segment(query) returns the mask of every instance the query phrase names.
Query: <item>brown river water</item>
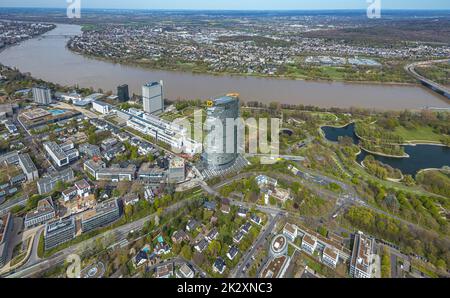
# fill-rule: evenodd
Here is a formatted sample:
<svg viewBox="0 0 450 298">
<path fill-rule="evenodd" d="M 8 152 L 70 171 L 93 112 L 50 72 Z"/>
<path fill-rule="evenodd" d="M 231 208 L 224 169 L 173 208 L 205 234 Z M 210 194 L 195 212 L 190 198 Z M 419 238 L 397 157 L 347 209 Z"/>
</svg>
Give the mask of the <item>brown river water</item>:
<svg viewBox="0 0 450 298">
<path fill-rule="evenodd" d="M 184 72 L 151 70 L 133 66 L 122 65 L 84 57 L 70 51 L 66 47 L 66 42 L 70 37 L 81 33 L 81 28 L 76 25 L 67 25 L 59 24 L 57 28 L 40 37 L 28 40 L 17 45 L 6 49 L 0 53 L 0 63 L 17 68 L 23 72 L 30 72 L 34 77 L 65 85 L 77 85 L 85 87 L 101 88 L 105 91 L 111 90 L 115 92 L 117 86 L 125 83 L 129 85 L 131 93 L 141 94 L 141 87 L 146 81 L 164 80 L 167 99 L 204 99 L 231 92 L 237 92 L 241 94 L 241 99 L 245 101 L 258 101 L 266 103 L 277 101 L 282 103 L 312 105 L 322 107 L 360 107 L 386 110 L 419 109 L 426 107 L 443 108 L 450 108 L 450 101 L 420 86 L 391 85 L 387 84 L 369 84 L 307 81 L 233 76 L 220 76 L 195 74 Z"/>
</svg>

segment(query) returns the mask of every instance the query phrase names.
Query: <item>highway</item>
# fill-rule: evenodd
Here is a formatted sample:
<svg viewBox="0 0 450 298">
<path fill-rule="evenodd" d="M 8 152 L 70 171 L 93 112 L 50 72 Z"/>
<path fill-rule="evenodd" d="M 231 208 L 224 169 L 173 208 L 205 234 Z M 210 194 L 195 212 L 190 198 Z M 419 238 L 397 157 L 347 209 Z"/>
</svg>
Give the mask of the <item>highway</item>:
<svg viewBox="0 0 450 298">
<path fill-rule="evenodd" d="M 445 59 L 443 60 L 433 60 L 413 63 L 405 66 L 405 70 L 411 75 L 421 82 L 424 85 L 428 87 L 434 91 L 450 99 L 450 89 L 433 81 L 430 80 L 423 76 L 418 73 L 417 72 L 415 68 L 418 66 L 426 66 L 435 63 L 449 63 L 450 59 Z"/>
</svg>

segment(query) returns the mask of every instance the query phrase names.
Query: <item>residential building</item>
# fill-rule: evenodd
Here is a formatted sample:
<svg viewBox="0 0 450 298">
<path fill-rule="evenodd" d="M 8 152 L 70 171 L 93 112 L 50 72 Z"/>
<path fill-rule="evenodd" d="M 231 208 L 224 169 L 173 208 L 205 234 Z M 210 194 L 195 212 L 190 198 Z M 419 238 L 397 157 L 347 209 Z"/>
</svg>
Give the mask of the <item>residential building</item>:
<svg viewBox="0 0 450 298">
<path fill-rule="evenodd" d="M 27 213 L 24 220 L 24 225 L 26 229 L 43 224 L 55 218 L 56 216 L 56 210 L 53 201 L 51 197 L 47 197 L 39 201 L 36 209 Z"/>
<path fill-rule="evenodd" d="M 355 278 L 370 278 L 372 275 L 372 262 L 375 242 L 374 239 L 365 235 L 361 231 L 355 234 L 353 245 L 352 253 L 350 261 L 350 275 Z"/>
<path fill-rule="evenodd" d="M 99 146 L 93 145 L 88 143 L 84 143 L 79 146 L 79 149 L 80 153 L 85 155 L 90 158 L 97 157 L 101 156 L 101 152 Z"/>
<path fill-rule="evenodd" d="M 96 101 L 92 102 L 92 108 L 97 112 L 104 115 L 109 114 L 112 110 L 112 106 L 104 102 L 100 101 Z"/>
<path fill-rule="evenodd" d="M 208 242 L 210 242 L 216 239 L 219 235 L 219 234 L 216 228 L 214 228 L 207 234 L 206 238 Z"/>
<path fill-rule="evenodd" d="M 173 243 L 178 244 L 183 242 L 184 241 L 189 241 L 190 238 L 189 237 L 183 230 L 178 230 L 180 231 L 176 231 L 173 233 L 171 238 Z"/>
<path fill-rule="evenodd" d="M 204 208 L 210 211 L 215 211 L 217 205 L 215 201 L 205 201 L 203 205 Z"/>
<path fill-rule="evenodd" d="M 38 171 L 36 167 L 29 154 L 25 153 L 26 154 L 20 154 L 19 157 L 19 164 L 22 170 L 26 176 L 29 182 L 37 180 L 39 177 Z"/>
<path fill-rule="evenodd" d="M 66 182 L 70 181 L 74 179 L 74 174 L 72 169 L 70 168 L 69 168 L 59 172 L 57 172 L 42 178 L 37 181 L 37 185 L 39 194 L 44 194 L 52 191 L 56 185 L 59 181 L 64 182 Z"/>
<path fill-rule="evenodd" d="M 12 213 L 5 213 L 7 214 L 0 215 L 0 268 L 4 266 L 7 262 L 9 247 L 11 238 L 11 234 L 13 229 L 13 217 Z"/>
<path fill-rule="evenodd" d="M 301 248 L 306 252 L 310 254 L 313 254 L 317 246 L 317 239 L 307 234 L 305 234 L 302 239 L 302 241 Z"/>
<path fill-rule="evenodd" d="M 234 94 L 230 94 L 208 102 L 207 114 L 205 124 L 206 129 L 205 151 L 202 156 L 203 159 L 206 165 L 209 170 L 222 170 L 231 167 L 235 162 L 238 156 L 239 151 L 242 149 L 242 144 L 238 144 L 239 139 L 238 138 L 238 127 L 235 125 L 233 130 L 226 127 L 231 124 L 227 120 L 232 119 L 236 120 L 239 116 L 239 100 L 238 96 Z M 216 123 L 220 121 L 222 131 L 220 132 L 214 131 L 220 126 Z"/>
<path fill-rule="evenodd" d="M 108 225 L 120 218 L 121 214 L 117 198 L 112 200 L 106 201 L 99 204 L 92 210 L 90 210 L 84 213 L 81 219 L 81 226 L 83 233 Z"/>
<path fill-rule="evenodd" d="M 248 234 L 252 227 L 251 223 L 249 222 L 247 222 L 241 226 L 241 231 L 246 234 Z"/>
<path fill-rule="evenodd" d="M 175 274 L 177 278 L 194 278 L 194 271 L 185 263 L 183 263 L 183 264 L 179 269 L 175 271 Z"/>
<path fill-rule="evenodd" d="M 129 88 L 127 84 L 124 84 L 117 87 L 117 91 L 118 101 L 121 102 L 125 102 L 130 100 L 129 93 Z"/>
<path fill-rule="evenodd" d="M 135 268 L 136 267 L 138 267 L 144 264 L 148 261 L 148 257 L 147 253 L 143 250 L 142 250 L 135 256 L 134 261 Z"/>
<path fill-rule="evenodd" d="M 173 276 L 173 263 L 169 263 L 167 264 L 158 266 L 156 269 L 156 272 L 155 277 L 158 278 L 171 278 L 169 277 Z"/>
<path fill-rule="evenodd" d="M 84 179 L 77 181 L 74 185 L 77 190 L 77 195 L 81 197 L 87 197 L 90 193 L 91 189 L 91 185 Z"/>
<path fill-rule="evenodd" d="M 262 221 L 261 217 L 258 216 L 254 214 L 252 214 L 250 218 L 250 220 L 254 223 L 258 225 L 261 225 Z"/>
<path fill-rule="evenodd" d="M 231 210 L 231 207 L 230 206 L 226 204 L 222 204 L 221 209 L 220 209 L 222 213 L 227 214 L 229 214 Z"/>
<path fill-rule="evenodd" d="M 240 207 L 239 208 L 237 214 L 238 216 L 243 217 L 245 217 L 243 218 L 247 217 L 248 209 L 242 206 Z"/>
<path fill-rule="evenodd" d="M 205 239 L 203 239 L 199 241 L 194 247 L 199 253 L 202 253 L 208 246 L 208 241 Z"/>
<path fill-rule="evenodd" d="M 187 231 L 191 232 L 193 231 L 198 227 L 199 223 L 194 219 L 190 219 L 187 223 L 186 228 Z"/>
<path fill-rule="evenodd" d="M 329 247 L 325 247 L 322 257 L 322 262 L 331 267 L 336 268 L 338 261 L 339 257 L 338 252 L 333 249 Z"/>
<path fill-rule="evenodd" d="M 213 265 L 213 271 L 220 274 L 223 274 L 226 268 L 226 264 L 224 260 L 220 257 L 218 257 L 215 261 Z"/>
<path fill-rule="evenodd" d="M 132 206 L 138 203 L 139 201 L 139 195 L 134 193 L 129 193 L 123 197 L 123 202 L 125 206 L 131 205 Z"/>
<path fill-rule="evenodd" d="M 236 256 L 239 252 L 238 248 L 237 247 L 233 245 L 233 247 L 232 245 L 227 253 L 227 257 L 232 261 Z"/>
<path fill-rule="evenodd" d="M 146 113 L 152 114 L 158 112 L 164 112 L 164 98 L 163 85 L 163 81 L 158 82 L 150 82 L 146 84 L 142 87 L 142 94 L 143 108 Z"/>
<path fill-rule="evenodd" d="M 99 158 L 92 158 L 94 159 L 90 159 L 84 162 L 83 166 L 84 170 L 88 173 L 93 177 L 97 177 L 97 172 L 101 169 L 102 169 L 106 168 L 106 164 Z"/>
<path fill-rule="evenodd" d="M 52 99 L 51 91 L 49 88 L 43 87 L 34 87 L 33 89 L 32 87 L 33 98 L 34 102 L 35 102 L 41 105 L 48 105 L 51 103 Z"/>
<path fill-rule="evenodd" d="M 238 231 L 233 237 L 233 241 L 238 244 L 240 243 L 244 236 L 244 233 L 242 231 Z"/>
<path fill-rule="evenodd" d="M 75 220 L 73 217 L 66 217 L 58 220 L 53 221 L 46 224 L 44 234 L 44 244 L 45 250 L 51 249 L 59 245 L 72 240 L 75 236 L 76 229 Z"/>
<path fill-rule="evenodd" d="M 185 179 L 185 161 L 181 158 L 175 157 L 169 162 L 168 181 L 170 183 L 176 183 L 183 182 Z"/>
</svg>

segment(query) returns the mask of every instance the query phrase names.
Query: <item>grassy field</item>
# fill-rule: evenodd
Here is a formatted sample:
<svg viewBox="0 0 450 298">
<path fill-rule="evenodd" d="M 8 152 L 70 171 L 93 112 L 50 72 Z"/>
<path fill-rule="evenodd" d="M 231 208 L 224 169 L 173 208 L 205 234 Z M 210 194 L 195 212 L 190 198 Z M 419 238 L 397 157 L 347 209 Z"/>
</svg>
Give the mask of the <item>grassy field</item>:
<svg viewBox="0 0 450 298">
<path fill-rule="evenodd" d="M 441 135 L 437 134 L 433 131 L 431 127 L 427 126 L 420 127 L 416 129 L 407 129 L 401 126 L 400 126 L 396 128 L 394 132 L 402 137 L 406 141 L 418 141 L 416 140 L 426 141 L 439 142 L 442 137 Z"/>
</svg>

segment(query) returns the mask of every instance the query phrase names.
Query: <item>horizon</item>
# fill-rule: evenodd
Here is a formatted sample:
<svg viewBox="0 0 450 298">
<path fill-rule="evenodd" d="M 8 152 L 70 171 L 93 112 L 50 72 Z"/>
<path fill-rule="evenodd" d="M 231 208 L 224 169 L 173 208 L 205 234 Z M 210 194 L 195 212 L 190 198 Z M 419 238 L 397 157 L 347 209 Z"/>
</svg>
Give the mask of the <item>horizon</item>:
<svg viewBox="0 0 450 298">
<path fill-rule="evenodd" d="M 309 1 L 305 0 L 248 0 L 240 1 L 218 0 L 213 1 L 199 0 L 191 0 L 187 1 L 181 0 L 129 0 L 125 2 L 120 0 L 79 0 L 83 9 L 118 9 L 141 10 L 227 10 L 250 11 L 254 10 L 259 11 L 294 11 L 329 10 L 366 10 L 370 3 L 365 0 L 344 0 L 340 1 L 326 0 Z M 446 0 L 430 0 L 426 2 L 419 0 L 395 0 L 387 1 L 380 0 L 382 9 L 385 10 L 450 10 L 450 2 Z M 9 8 L 46 8 L 51 9 L 66 8 L 68 4 L 66 0 L 2 0 L 0 7 Z"/>
<path fill-rule="evenodd" d="M 328 12 L 337 11 L 355 11 L 362 12 L 366 11 L 366 8 L 332 8 L 334 9 L 326 8 L 314 8 L 292 9 L 268 9 L 260 9 L 238 8 L 230 9 L 232 8 L 122 8 L 100 7 L 89 7 L 83 9 L 86 10 L 128 10 L 132 11 L 136 10 L 145 11 L 251 11 L 255 12 L 272 11 L 274 12 L 279 11 L 299 11 L 297 12 L 306 11 L 330 11 Z M 387 8 L 382 11 L 445 11 L 450 11 L 450 8 Z M 1 8 L 10 9 L 45 9 L 66 10 L 66 7 L 42 7 L 32 6 L 28 7 L 22 6 L 0 6 Z"/>
</svg>

